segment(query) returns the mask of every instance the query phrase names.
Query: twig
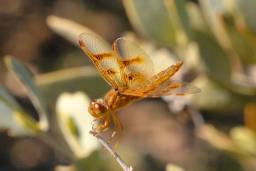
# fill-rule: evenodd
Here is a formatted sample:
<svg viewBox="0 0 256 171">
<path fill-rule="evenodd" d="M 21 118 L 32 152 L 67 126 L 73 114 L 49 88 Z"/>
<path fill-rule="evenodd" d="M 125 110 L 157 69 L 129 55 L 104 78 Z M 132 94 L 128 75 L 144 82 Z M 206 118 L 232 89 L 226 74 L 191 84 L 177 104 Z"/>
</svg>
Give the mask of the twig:
<svg viewBox="0 0 256 171">
<path fill-rule="evenodd" d="M 54 149 L 57 153 L 64 155 L 68 160 L 73 161 L 74 159 L 74 155 L 62 145 L 56 142 L 55 139 L 51 138 L 53 137 L 51 136 L 47 133 L 43 132 L 39 134 L 38 133 L 39 138 L 44 142 Z"/>
<path fill-rule="evenodd" d="M 101 144 L 105 147 L 114 158 L 117 161 L 124 171 L 133 171 L 133 168 L 132 167 L 127 165 L 121 158 L 112 148 L 110 144 L 105 141 L 103 137 L 98 134 L 94 134 L 96 133 L 92 131 L 90 133 L 95 137 L 96 137 Z"/>
<path fill-rule="evenodd" d="M 186 106 L 185 110 L 190 114 L 192 121 L 196 129 L 199 130 L 205 123 L 204 118 L 203 118 L 201 113 L 192 105 L 187 105 L 189 106 Z"/>
</svg>

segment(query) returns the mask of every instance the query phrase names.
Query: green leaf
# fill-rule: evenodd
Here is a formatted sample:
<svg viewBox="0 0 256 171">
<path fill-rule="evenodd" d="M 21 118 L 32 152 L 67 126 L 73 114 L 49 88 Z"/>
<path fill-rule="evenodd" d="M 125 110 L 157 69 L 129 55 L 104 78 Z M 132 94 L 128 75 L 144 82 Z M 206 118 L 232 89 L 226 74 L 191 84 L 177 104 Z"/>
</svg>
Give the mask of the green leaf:
<svg viewBox="0 0 256 171">
<path fill-rule="evenodd" d="M 221 20 L 222 15 L 225 13 L 225 9 L 224 2 L 223 0 L 199 0 L 200 6 L 202 9 L 203 14 L 205 18 L 205 20 L 209 26 L 210 29 L 213 33 L 217 39 L 218 42 L 224 47 L 229 47 L 230 42 L 226 34 L 226 30 L 223 27 Z"/>
<path fill-rule="evenodd" d="M 71 20 L 64 18 L 52 15 L 51 15 L 47 17 L 47 24 L 49 27 L 51 29 L 56 33 L 61 36 L 63 37 L 72 43 L 78 46 L 78 38 L 81 33 L 88 33 L 97 35 L 99 34 L 97 34 L 88 28 Z"/>
<path fill-rule="evenodd" d="M 26 114 L 16 102 L 13 98 L 13 97 L 9 95 L 3 87 L 0 87 L 0 129 L 6 129 L 12 134 L 10 135 L 20 136 L 27 135 L 29 134 L 38 132 L 38 127 L 37 123 L 33 118 Z"/>
<path fill-rule="evenodd" d="M 256 134 L 251 130 L 245 127 L 236 127 L 231 130 L 230 135 L 234 143 L 240 151 L 244 153 L 246 155 L 251 155 L 255 157 L 256 155 Z"/>
<path fill-rule="evenodd" d="M 34 84 L 33 77 L 32 73 L 30 72 L 26 66 L 19 61 L 13 57 L 9 56 L 6 56 L 5 58 L 5 62 L 8 69 L 14 76 L 18 81 L 20 81 L 26 91 L 29 98 L 36 109 L 39 115 L 39 125 L 41 130 L 47 130 L 48 128 L 47 108 L 45 102 L 44 102 L 40 93 L 36 85 Z"/>
<path fill-rule="evenodd" d="M 39 75 L 36 78 L 37 85 L 39 86 L 41 91 L 45 96 L 49 105 L 50 105 L 50 109 L 55 107 L 56 100 L 59 95 L 63 92 L 71 92 L 82 91 L 89 95 L 90 98 L 97 98 L 103 96 L 110 88 L 106 82 L 98 73 L 95 69 L 94 67 L 78 67 L 76 68 L 66 69 L 53 72 L 45 74 Z"/>
<path fill-rule="evenodd" d="M 193 95 L 193 99 L 194 103 L 196 103 L 199 108 L 216 114 L 221 114 L 230 115 L 234 114 L 238 112 L 242 112 L 246 104 L 248 103 L 256 100 L 256 98 L 253 96 L 240 95 L 231 91 L 231 90 L 227 89 L 216 82 L 206 77 L 200 77 L 192 83 L 202 90 L 200 93 Z"/>
<path fill-rule="evenodd" d="M 190 24 L 191 22 L 191 29 L 206 33 L 209 33 L 210 31 L 210 30 L 207 24 L 206 23 L 205 18 L 204 18 L 200 8 L 198 5 L 192 2 L 187 2 L 187 5 L 186 5 L 189 18 Z"/>
<path fill-rule="evenodd" d="M 205 69 L 208 74 L 210 78 L 216 81 L 226 88 L 236 93 L 244 95 L 248 95 L 253 96 L 256 92 L 256 88 L 251 85 L 247 84 L 241 84 L 233 82 L 234 71 L 241 71 L 240 60 L 242 59 L 246 64 L 255 62 L 254 56 L 255 52 L 254 43 L 255 40 L 252 38 L 252 34 L 249 34 L 247 29 L 243 32 L 239 32 L 235 26 L 234 21 L 230 20 L 230 16 L 227 15 L 227 9 L 223 0 L 222 1 L 214 0 L 201 0 L 199 1 L 203 11 L 203 13 L 209 26 L 214 34 L 214 36 L 202 30 L 195 28 L 195 40 L 198 44 L 201 58 L 205 65 Z"/>
<path fill-rule="evenodd" d="M 256 11 L 255 9 L 256 5 L 256 1 L 254 0 L 234 0 L 233 2 L 235 5 L 237 9 L 237 12 L 240 13 L 240 14 L 248 25 L 252 30 L 256 31 L 256 19 L 255 21 Z"/>
<path fill-rule="evenodd" d="M 166 171 L 186 171 L 184 169 L 179 166 L 172 164 L 168 164 L 166 168 Z"/>
<path fill-rule="evenodd" d="M 231 79 L 232 70 L 231 66 L 231 62 L 229 57 L 212 36 L 202 32 L 195 32 L 195 38 L 198 44 L 201 58 L 206 67 L 205 68 L 206 72 L 208 73 L 210 77 L 219 82 L 223 84 L 225 84 L 230 83 Z"/>
<path fill-rule="evenodd" d="M 246 95 L 252 96 L 256 94 L 256 87 L 244 84 L 240 84 L 233 82 L 232 77 L 233 63 L 232 59 L 214 38 L 210 35 L 199 31 L 195 31 L 195 40 L 197 41 L 199 49 L 200 55 L 202 61 L 205 66 L 204 68 L 209 77 L 220 84 L 221 85 L 237 94 Z"/>
<path fill-rule="evenodd" d="M 216 148 L 227 151 L 234 153 L 236 153 L 236 149 L 233 147 L 233 143 L 229 137 L 224 133 L 214 127 L 213 125 L 205 124 L 198 130 L 197 135 L 202 139 L 206 141 L 210 144 Z"/>
<path fill-rule="evenodd" d="M 178 42 L 177 41 L 175 37 L 175 29 L 171 20 L 168 9 L 166 7 L 164 0 L 157 0 L 159 1 L 153 0 L 123 0 L 123 3 L 126 10 L 126 12 L 131 22 L 137 31 L 138 31 L 143 35 L 147 37 L 151 38 L 159 43 L 161 43 L 170 46 L 174 45 Z"/>
<path fill-rule="evenodd" d="M 179 45 L 185 45 L 188 41 L 188 39 L 192 37 L 192 32 L 189 17 L 187 11 L 187 4 L 186 0 L 164 0 L 166 7 L 169 13 L 170 18 L 173 24 L 173 26 L 175 30 L 175 36 Z"/>
<path fill-rule="evenodd" d="M 237 19 L 230 16 L 226 15 L 227 16 L 223 16 L 223 24 L 222 24 L 226 31 L 226 35 L 228 36 L 232 50 L 236 52 L 239 56 L 241 60 L 244 64 L 255 64 L 256 62 L 256 35 L 253 34 L 249 32 L 246 28 L 242 29 L 237 28 L 235 21 Z"/>
<path fill-rule="evenodd" d="M 16 101 L 7 91 L 4 87 L 0 86 L 0 97 L 1 101 L 2 101 L 8 106 L 13 109 L 18 110 L 22 111 L 20 110 L 22 110 L 20 106 Z"/>
<path fill-rule="evenodd" d="M 71 133 L 75 138 L 79 138 L 81 135 L 81 131 L 80 133 L 81 129 L 80 131 L 79 129 L 76 122 L 73 117 L 67 117 L 66 123 Z"/>
</svg>

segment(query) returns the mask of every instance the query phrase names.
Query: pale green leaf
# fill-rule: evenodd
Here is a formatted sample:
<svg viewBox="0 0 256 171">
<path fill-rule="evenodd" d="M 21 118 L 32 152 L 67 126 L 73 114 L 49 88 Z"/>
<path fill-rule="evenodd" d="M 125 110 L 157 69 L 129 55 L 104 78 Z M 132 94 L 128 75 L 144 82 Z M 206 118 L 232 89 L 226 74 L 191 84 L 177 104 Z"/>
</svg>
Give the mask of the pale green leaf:
<svg viewBox="0 0 256 171">
<path fill-rule="evenodd" d="M 195 38 L 198 44 L 201 58 L 203 63 L 206 65 L 205 69 L 209 76 L 215 80 L 221 82 L 219 83 L 225 84 L 229 83 L 231 81 L 232 69 L 231 65 L 232 67 L 231 61 L 229 57 L 223 49 L 213 37 L 205 33 L 201 32 L 195 32 Z"/>
<path fill-rule="evenodd" d="M 255 9 L 256 5 L 256 1 L 254 0 L 234 0 L 233 2 L 235 5 L 237 9 L 237 12 L 240 13 L 240 14 L 248 25 L 249 27 L 255 31 L 256 31 L 256 19 L 255 21 L 256 11 Z"/>
<path fill-rule="evenodd" d="M 202 9 L 203 14 L 205 18 L 205 20 L 209 26 L 209 27 L 217 39 L 221 46 L 225 47 L 229 47 L 230 45 L 230 41 L 226 34 L 226 30 L 223 27 L 221 20 L 222 15 L 225 13 L 225 8 L 223 0 L 199 0 L 200 5 Z"/>
<path fill-rule="evenodd" d="M 78 67 L 76 68 L 66 69 L 53 72 L 36 76 L 36 82 L 38 86 L 39 86 L 42 93 L 44 94 L 47 101 L 51 108 L 55 107 L 56 100 L 59 95 L 63 92 L 71 92 L 82 91 L 89 95 L 90 98 L 97 98 L 103 96 L 110 88 L 106 82 L 98 73 L 94 67 Z"/>
<path fill-rule="evenodd" d="M 166 171 L 186 171 L 184 169 L 179 166 L 172 164 L 168 164 L 166 168 Z"/>
<path fill-rule="evenodd" d="M 47 130 L 48 128 L 47 109 L 47 107 L 36 85 L 34 84 L 33 77 L 32 73 L 30 72 L 26 66 L 16 59 L 15 58 L 10 56 L 6 56 L 5 58 L 5 62 L 8 69 L 14 76 L 17 80 L 21 82 L 23 86 L 26 91 L 29 98 L 36 109 L 39 115 L 39 124 L 41 129 L 43 130 Z"/>
<path fill-rule="evenodd" d="M 131 22 L 136 29 L 142 34 L 147 37 L 151 38 L 157 42 L 171 46 L 176 44 L 175 31 L 168 10 L 165 5 L 164 0 L 157 0 L 159 1 L 153 0 L 123 0 L 123 3 L 126 10 L 126 12 Z"/>
<path fill-rule="evenodd" d="M 185 0 L 164 0 L 164 2 L 169 13 L 170 18 L 175 32 L 175 36 L 179 45 L 185 45 L 187 42 L 188 44 L 188 39 L 192 37 L 192 32 L 189 17 L 187 11 L 187 1 Z"/>
<path fill-rule="evenodd" d="M 232 139 L 234 143 L 240 151 L 247 155 L 249 155 L 256 156 L 256 134 L 251 130 L 245 127 L 235 127 L 237 128 L 233 128 L 230 133 L 231 139 Z"/>
<path fill-rule="evenodd" d="M 2 87 L 0 87 L 0 129 L 4 129 L 8 130 L 11 134 L 11 135 L 18 136 L 27 135 L 32 133 L 36 133 L 38 130 L 37 123 L 34 119 L 24 112 L 21 108 L 16 102 L 13 97 L 8 94 L 6 90 Z"/>
<path fill-rule="evenodd" d="M 93 118 L 88 112 L 89 99 L 84 93 L 80 92 L 74 93 L 62 93 L 59 97 L 56 104 L 57 122 L 65 138 L 75 155 L 75 156 L 79 158 L 83 158 L 89 156 L 92 152 L 98 148 L 98 143 L 96 138 L 95 138 L 89 133 L 91 129 L 92 125 Z"/>
<path fill-rule="evenodd" d="M 244 29 L 240 31 L 238 27 L 235 22 L 236 18 L 232 18 L 231 16 L 223 16 L 223 20 L 222 25 L 225 29 L 226 31 L 226 37 L 227 35 L 230 41 L 230 46 L 234 52 L 235 51 L 238 54 L 241 60 L 244 64 L 255 64 L 256 62 L 256 35 L 253 34 L 248 31 L 249 30 Z"/>
<path fill-rule="evenodd" d="M 193 102 L 201 109 L 212 112 L 216 114 L 220 114 L 233 115 L 233 114 L 238 112 L 242 112 L 246 104 L 251 101 L 255 101 L 255 97 L 254 96 L 240 95 L 231 91 L 220 85 L 216 82 L 206 77 L 200 77 L 192 83 L 203 91 L 201 91 L 201 92 L 192 96 L 193 98 Z"/>
<path fill-rule="evenodd" d="M 97 35 L 97 34 L 88 28 L 71 20 L 64 18 L 52 15 L 51 15 L 47 17 L 47 23 L 50 28 L 51 29 L 55 32 L 69 41 L 74 44 L 79 46 L 78 43 L 78 38 L 81 33 L 88 33 Z"/>
</svg>

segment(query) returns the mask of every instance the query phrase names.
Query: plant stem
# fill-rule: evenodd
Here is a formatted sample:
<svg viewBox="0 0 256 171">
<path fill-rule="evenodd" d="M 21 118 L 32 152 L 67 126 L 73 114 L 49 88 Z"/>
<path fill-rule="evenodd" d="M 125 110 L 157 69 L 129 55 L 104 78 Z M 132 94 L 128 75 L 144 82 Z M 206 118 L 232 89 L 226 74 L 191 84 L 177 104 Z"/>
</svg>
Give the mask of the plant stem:
<svg viewBox="0 0 256 171">
<path fill-rule="evenodd" d="M 57 153 L 64 155 L 69 161 L 73 161 L 74 159 L 74 155 L 70 152 L 64 147 L 53 139 L 48 133 L 43 132 L 40 134 L 38 134 L 39 138 L 44 142 L 54 149 Z"/>
<path fill-rule="evenodd" d="M 103 137 L 98 134 L 93 133 L 95 132 L 90 132 L 93 136 L 97 138 L 100 143 L 105 147 L 114 158 L 117 161 L 124 171 L 133 171 L 133 168 L 132 167 L 127 165 L 121 158 L 112 148 L 110 144 L 105 141 Z"/>
</svg>

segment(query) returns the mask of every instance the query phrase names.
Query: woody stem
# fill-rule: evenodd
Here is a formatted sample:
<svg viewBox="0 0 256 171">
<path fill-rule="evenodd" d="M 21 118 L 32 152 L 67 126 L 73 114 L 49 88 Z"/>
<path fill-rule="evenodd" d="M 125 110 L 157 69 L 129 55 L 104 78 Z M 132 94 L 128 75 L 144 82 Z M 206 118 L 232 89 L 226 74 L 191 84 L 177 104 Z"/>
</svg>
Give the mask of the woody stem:
<svg viewBox="0 0 256 171">
<path fill-rule="evenodd" d="M 133 171 L 133 168 L 132 167 L 127 165 L 121 158 L 112 148 L 110 144 L 105 141 L 103 137 L 98 134 L 93 133 L 95 132 L 90 132 L 93 136 L 97 138 L 100 143 L 104 146 L 106 150 L 110 151 L 109 152 L 119 164 L 122 168 L 125 171 Z"/>
</svg>

